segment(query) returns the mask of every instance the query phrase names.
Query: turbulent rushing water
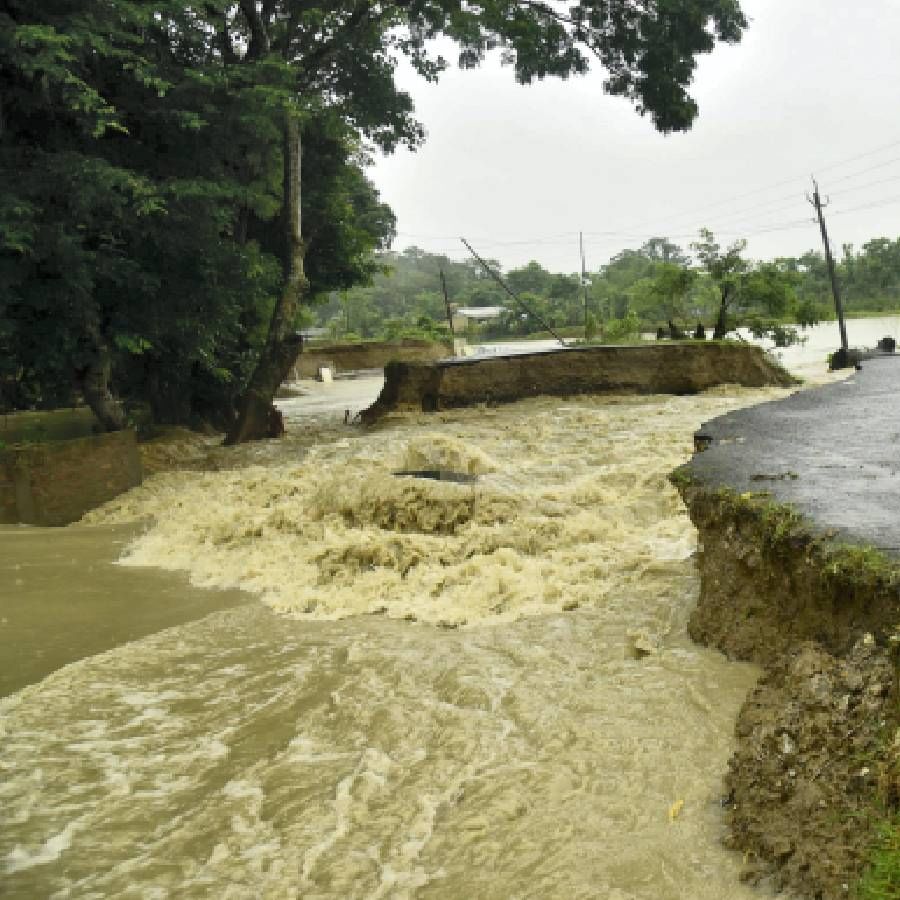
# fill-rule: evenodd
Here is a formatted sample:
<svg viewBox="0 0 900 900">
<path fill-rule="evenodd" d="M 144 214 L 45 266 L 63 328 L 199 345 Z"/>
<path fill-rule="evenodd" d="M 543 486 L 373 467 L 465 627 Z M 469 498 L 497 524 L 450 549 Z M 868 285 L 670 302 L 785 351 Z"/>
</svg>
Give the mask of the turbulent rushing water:
<svg viewBox="0 0 900 900">
<path fill-rule="evenodd" d="M 18 897 L 171 897 L 716 898 L 759 896 L 736 881 L 740 860 L 718 845 L 720 778 L 730 751 L 732 722 L 756 671 L 691 645 L 683 623 L 696 595 L 693 530 L 665 474 L 689 454 L 692 432 L 705 418 L 780 393 L 733 390 L 693 397 L 546 400 L 402 420 L 369 434 L 331 429 L 216 458 L 218 471 L 162 474 L 90 517 L 107 525 L 145 519 L 148 528 L 128 549 L 126 564 L 186 570 L 196 584 L 250 589 L 266 602 L 218 612 L 74 663 L 0 702 L 0 867 L 4 895 Z M 479 476 L 471 485 L 397 477 L 394 470 L 446 468 Z M 147 570 L 123 571 L 138 584 Z"/>
</svg>

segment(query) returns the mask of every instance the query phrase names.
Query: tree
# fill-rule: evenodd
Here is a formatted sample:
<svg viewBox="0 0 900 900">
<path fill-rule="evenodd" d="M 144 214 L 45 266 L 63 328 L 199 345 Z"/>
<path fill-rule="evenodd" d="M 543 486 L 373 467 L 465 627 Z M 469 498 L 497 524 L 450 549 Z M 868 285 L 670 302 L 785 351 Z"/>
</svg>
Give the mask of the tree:
<svg viewBox="0 0 900 900">
<path fill-rule="evenodd" d="M 543 296 L 548 294 L 554 276 L 537 262 L 532 259 L 526 266 L 510 270 L 505 274 L 505 279 L 510 288 L 517 294 L 525 292 Z"/>
<path fill-rule="evenodd" d="M 121 428 L 125 416 L 109 390 L 148 401 L 157 421 L 231 423 L 234 403 L 253 370 L 282 279 L 277 263 L 285 258 L 284 228 L 273 227 L 282 206 L 282 128 L 287 66 L 242 64 L 235 45 L 221 31 L 232 14 L 227 4 L 205 3 L 202 11 L 176 2 L 135 3 L 128 0 L 52 0 L 39 4 L 10 0 L 0 6 L 0 83 L 3 89 L 0 143 L 0 385 L 11 406 L 69 403 L 80 390 L 105 428 Z M 307 149 L 304 199 L 310 296 L 372 276 L 371 251 L 390 240 L 394 218 L 362 173 L 364 161 L 356 131 L 342 115 L 322 107 L 308 112 L 301 125 Z"/>
<path fill-rule="evenodd" d="M 792 311 L 797 303 L 794 286 L 799 276 L 788 267 L 774 263 L 759 263 L 742 277 L 741 296 L 743 306 L 750 311 L 746 323 L 755 337 L 770 337 L 777 347 L 786 347 L 799 342 L 801 338 L 796 328 L 786 326 L 779 320 Z"/>
<path fill-rule="evenodd" d="M 746 240 L 736 241 L 723 252 L 721 246 L 716 242 L 712 232 L 705 228 L 700 231 L 701 240 L 691 245 L 708 274 L 719 290 L 719 309 L 713 337 L 718 340 L 723 339 L 729 330 L 728 319 L 729 308 L 737 296 L 741 281 L 741 275 L 746 271 L 747 263 L 741 255 L 746 247 Z"/>
<path fill-rule="evenodd" d="M 80 390 L 105 428 L 121 428 L 124 410 L 111 398 L 111 380 L 149 400 L 160 417 L 191 417 L 195 390 L 215 406 L 233 382 L 242 382 L 259 316 L 269 312 L 268 299 L 279 280 L 272 261 L 240 228 L 241 212 L 272 216 L 279 208 L 277 185 L 268 177 L 273 159 L 266 112 L 243 84 L 223 78 L 214 35 L 190 7 L 175 2 L 139 3 L 128 0 L 51 0 L 41 4 L 7 0 L 0 10 L 0 79 L 4 88 L 0 136 L 0 292 L 4 358 L 11 358 L 18 403 L 63 403 Z"/>
<path fill-rule="evenodd" d="M 807 299 L 799 302 L 796 309 L 796 322 L 803 328 L 811 327 L 819 324 L 823 316 L 822 309 L 812 300 Z"/>
<path fill-rule="evenodd" d="M 654 237 L 644 243 L 640 250 L 647 258 L 657 262 L 670 263 L 685 267 L 690 265 L 690 259 L 679 246 L 662 237 Z"/>
<path fill-rule="evenodd" d="M 742 301 L 749 306 L 757 307 L 768 316 L 775 318 L 783 317 L 792 309 L 796 301 L 794 286 L 797 280 L 796 275 L 779 267 L 776 263 L 760 263 L 743 277 L 741 287 Z"/>
<path fill-rule="evenodd" d="M 696 272 L 684 266 L 671 263 L 662 263 L 652 283 L 651 294 L 656 299 L 664 321 L 671 323 L 685 318 L 684 301 L 697 276 Z"/>
<path fill-rule="evenodd" d="M 314 302 L 321 296 L 335 290 L 347 290 L 358 284 L 366 284 L 383 268 L 373 254 L 388 247 L 395 235 L 396 221 L 393 211 L 380 198 L 378 191 L 364 173 L 365 157 L 354 134 L 346 129 L 346 124 L 332 116 L 320 115 L 306 123 L 303 129 L 304 160 L 302 178 L 302 217 L 304 222 L 305 268 L 308 281 L 308 298 Z"/>
<path fill-rule="evenodd" d="M 120 428 L 125 418 L 108 391 L 112 351 L 103 294 L 125 290 L 136 274 L 121 242 L 121 234 L 139 229 L 141 218 L 154 217 L 161 205 L 156 187 L 134 170 L 118 165 L 114 150 L 117 136 L 127 131 L 121 113 L 106 97 L 101 86 L 117 71 L 122 72 L 121 93 L 132 96 L 163 89 L 165 67 L 145 59 L 134 39 L 142 27 L 152 34 L 156 23 L 132 2 L 70 4 L 58 0 L 42 5 L 7 1 L 0 9 L 0 81 L 3 93 L 0 123 L 0 275 L 7 346 L 2 348 L 15 361 L 12 378 L 39 402 L 45 393 L 58 400 L 74 380 L 105 427 Z M 100 137 L 108 135 L 111 153 L 104 155 L 88 152 Z"/>
</svg>

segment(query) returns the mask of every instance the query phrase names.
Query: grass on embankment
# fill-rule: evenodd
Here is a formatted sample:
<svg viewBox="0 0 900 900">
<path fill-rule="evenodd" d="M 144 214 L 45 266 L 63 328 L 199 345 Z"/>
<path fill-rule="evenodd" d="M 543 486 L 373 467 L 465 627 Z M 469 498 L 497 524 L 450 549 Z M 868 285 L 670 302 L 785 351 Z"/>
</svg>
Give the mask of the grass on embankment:
<svg viewBox="0 0 900 900">
<path fill-rule="evenodd" d="M 872 854 L 870 866 L 859 882 L 855 895 L 858 900 L 896 900 L 900 895 L 900 816 L 896 816 L 891 820 L 885 823 L 879 831 L 879 842 Z"/>
</svg>

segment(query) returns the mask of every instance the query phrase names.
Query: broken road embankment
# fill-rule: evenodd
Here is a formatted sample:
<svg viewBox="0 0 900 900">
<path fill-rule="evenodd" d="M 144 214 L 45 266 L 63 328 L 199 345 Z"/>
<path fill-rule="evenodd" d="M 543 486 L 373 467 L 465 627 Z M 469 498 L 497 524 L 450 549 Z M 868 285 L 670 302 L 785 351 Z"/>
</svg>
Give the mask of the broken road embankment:
<svg viewBox="0 0 900 900">
<path fill-rule="evenodd" d="M 729 342 L 685 342 L 579 347 L 495 357 L 457 359 L 426 363 L 389 363 L 385 368 L 385 385 L 377 401 L 360 415 L 367 425 L 394 411 L 432 411 L 476 405 L 480 403 L 503 403 L 536 396 L 569 396 L 604 393 L 669 394 L 693 394 L 724 383 L 753 387 L 794 384 L 794 379 L 756 346 Z"/>
<path fill-rule="evenodd" d="M 697 455 L 673 475 L 699 533 L 700 600 L 688 626 L 693 638 L 735 658 L 760 662 L 767 670 L 744 706 L 736 724 L 738 745 L 725 780 L 731 845 L 745 853 L 748 880 L 770 879 L 800 896 L 825 899 L 852 896 L 855 884 L 878 852 L 879 828 L 896 816 L 900 794 L 898 690 L 898 633 L 900 629 L 900 462 L 897 455 L 900 360 L 873 359 L 848 380 L 728 414 L 706 424 L 697 435 Z"/>
</svg>

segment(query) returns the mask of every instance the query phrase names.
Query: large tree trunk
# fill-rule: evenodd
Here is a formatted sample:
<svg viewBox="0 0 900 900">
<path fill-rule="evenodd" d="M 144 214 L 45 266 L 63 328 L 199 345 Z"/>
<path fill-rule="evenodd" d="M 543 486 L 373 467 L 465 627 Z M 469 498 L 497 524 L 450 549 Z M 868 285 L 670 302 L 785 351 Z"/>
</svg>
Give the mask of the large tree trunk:
<svg viewBox="0 0 900 900">
<path fill-rule="evenodd" d="M 727 313 L 730 296 L 730 292 L 727 286 L 722 288 L 720 306 L 713 336 L 713 340 L 721 340 L 726 337 L 728 330 Z"/>
<path fill-rule="evenodd" d="M 294 329 L 299 303 L 308 286 L 304 270 L 304 248 L 301 229 L 301 202 L 300 185 L 302 152 L 300 128 L 297 118 L 286 109 L 283 129 L 284 149 L 283 219 L 286 231 L 283 290 L 274 308 L 266 341 L 256 367 L 244 392 L 238 400 L 236 421 L 226 434 L 225 445 L 279 436 L 284 431 L 280 414 L 273 404 L 276 391 L 287 376 L 301 348 L 302 338 Z"/>
<path fill-rule="evenodd" d="M 86 329 L 85 365 L 76 370 L 76 381 L 86 401 L 105 431 L 117 431 L 125 428 L 126 422 L 124 410 L 119 402 L 112 397 L 109 388 L 111 369 L 111 356 L 108 347 L 95 322 L 87 322 Z"/>
</svg>

